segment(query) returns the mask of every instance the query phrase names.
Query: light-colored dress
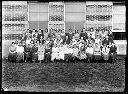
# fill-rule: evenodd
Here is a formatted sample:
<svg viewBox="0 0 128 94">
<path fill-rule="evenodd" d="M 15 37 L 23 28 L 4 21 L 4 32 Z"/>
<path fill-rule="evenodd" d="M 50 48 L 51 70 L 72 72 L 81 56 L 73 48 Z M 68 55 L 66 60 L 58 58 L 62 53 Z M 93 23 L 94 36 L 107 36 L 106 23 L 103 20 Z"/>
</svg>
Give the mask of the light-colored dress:
<svg viewBox="0 0 128 94">
<path fill-rule="evenodd" d="M 45 47 L 43 44 L 42 46 L 38 46 L 38 60 L 44 60 Z"/>
<path fill-rule="evenodd" d="M 59 48 L 59 52 L 58 56 L 59 54 L 59 59 L 65 60 L 64 59 L 64 48 L 65 47 L 61 46 Z"/>
<path fill-rule="evenodd" d="M 52 47 L 52 48 L 51 60 L 53 61 L 54 59 L 58 59 L 58 47 Z"/>
<path fill-rule="evenodd" d="M 78 54 L 79 50 L 76 46 L 76 48 L 73 48 L 73 56 L 78 57 Z"/>
<path fill-rule="evenodd" d="M 92 55 L 94 52 L 94 51 L 93 47 L 87 47 L 86 52 L 87 53 Z"/>
<path fill-rule="evenodd" d="M 17 46 L 16 53 L 17 51 L 17 61 L 20 61 L 22 58 L 24 61 L 24 47 L 22 46 Z"/>
<path fill-rule="evenodd" d="M 16 48 L 18 47 L 14 46 L 10 46 L 9 48 L 9 52 L 8 59 L 11 60 L 15 60 L 16 58 Z"/>
<path fill-rule="evenodd" d="M 26 41 L 26 45 L 30 44 L 31 39 L 27 39 Z"/>
</svg>

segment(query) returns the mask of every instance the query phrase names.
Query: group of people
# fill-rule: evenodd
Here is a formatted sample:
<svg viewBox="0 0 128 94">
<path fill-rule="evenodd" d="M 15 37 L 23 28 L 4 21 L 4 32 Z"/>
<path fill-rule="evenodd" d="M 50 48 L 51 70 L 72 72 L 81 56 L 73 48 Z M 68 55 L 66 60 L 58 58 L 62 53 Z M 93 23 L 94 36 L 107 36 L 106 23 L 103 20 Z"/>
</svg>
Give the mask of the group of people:
<svg viewBox="0 0 128 94">
<path fill-rule="evenodd" d="M 77 29 L 74 33 L 73 33 L 71 29 L 67 32 L 62 31 L 61 33 L 49 32 L 46 38 L 43 37 L 46 36 L 42 30 L 27 30 L 23 36 L 21 40 L 16 40 L 14 43 L 13 41 L 9 49 L 9 53 L 8 57 L 9 61 L 14 62 L 21 62 L 19 61 L 28 62 L 55 62 L 58 60 L 70 62 L 71 61 L 77 62 L 76 61 L 80 60 L 83 62 L 88 61 L 86 62 L 90 62 L 93 60 L 105 60 L 107 61 L 111 59 L 112 61 L 116 59 L 117 51 L 116 53 L 117 48 L 114 43 L 113 39 L 113 35 L 111 31 L 107 31 L 107 33 L 104 32 L 100 34 L 99 35 L 100 31 L 93 29 L 93 28 L 88 31 L 87 32 L 85 28 L 84 27 L 80 33 Z"/>
</svg>

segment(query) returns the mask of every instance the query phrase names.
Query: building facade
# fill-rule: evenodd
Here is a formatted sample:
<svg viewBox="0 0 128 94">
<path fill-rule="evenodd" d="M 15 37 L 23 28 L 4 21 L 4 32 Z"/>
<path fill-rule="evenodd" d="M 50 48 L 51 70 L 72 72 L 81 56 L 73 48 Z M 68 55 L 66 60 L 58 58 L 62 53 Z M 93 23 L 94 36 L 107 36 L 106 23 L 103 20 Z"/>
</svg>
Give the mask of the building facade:
<svg viewBox="0 0 128 94">
<path fill-rule="evenodd" d="M 2 4 L 2 57 L 7 56 L 8 54 L 8 49 L 11 42 L 15 40 L 20 38 L 27 28 L 28 29 L 41 29 L 43 30 L 48 29 L 48 32 L 45 33 L 45 37 L 47 37 L 49 31 L 50 33 L 51 29 L 55 32 L 60 32 L 61 34 L 61 31 L 68 32 L 69 29 L 81 31 L 84 26 L 87 30 L 90 28 L 95 28 L 99 29 L 100 28 L 111 29 L 114 35 L 114 41 L 117 47 L 117 53 L 122 55 L 126 55 L 126 48 L 127 44 L 125 35 L 126 33 L 125 29 L 126 19 L 126 8 L 124 3 L 116 2 L 49 2 L 41 3 L 35 2 L 17 1 L 19 2 L 13 1 L 3 1 Z"/>
</svg>

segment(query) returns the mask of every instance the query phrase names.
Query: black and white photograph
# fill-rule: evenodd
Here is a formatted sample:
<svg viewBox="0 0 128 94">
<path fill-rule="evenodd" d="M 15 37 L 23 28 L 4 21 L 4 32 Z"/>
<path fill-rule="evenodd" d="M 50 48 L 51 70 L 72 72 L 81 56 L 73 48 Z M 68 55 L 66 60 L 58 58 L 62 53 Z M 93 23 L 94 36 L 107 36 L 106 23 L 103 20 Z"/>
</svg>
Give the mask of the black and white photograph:
<svg viewBox="0 0 128 94">
<path fill-rule="evenodd" d="M 2 85 L 1 90 L 6 91 L 31 92 L 125 92 L 125 65 L 127 53 L 126 26 L 126 8 L 125 1 L 88 1 L 49 1 L 45 2 L 35 1 L 2 1 L 2 21 L 1 23 L 2 27 L 0 37 L 1 35 L 1 41 L 2 71 Z"/>
</svg>

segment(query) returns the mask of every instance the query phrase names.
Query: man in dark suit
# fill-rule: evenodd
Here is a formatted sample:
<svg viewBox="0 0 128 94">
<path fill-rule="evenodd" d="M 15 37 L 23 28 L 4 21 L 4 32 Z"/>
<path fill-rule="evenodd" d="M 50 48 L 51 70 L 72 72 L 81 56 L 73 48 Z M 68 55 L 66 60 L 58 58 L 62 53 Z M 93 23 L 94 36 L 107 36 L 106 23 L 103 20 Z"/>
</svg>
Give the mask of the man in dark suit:
<svg viewBox="0 0 128 94">
<path fill-rule="evenodd" d="M 87 34 L 85 30 L 85 28 L 83 28 L 80 34 L 80 39 L 82 36 L 85 42 L 88 37 Z"/>
</svg>

